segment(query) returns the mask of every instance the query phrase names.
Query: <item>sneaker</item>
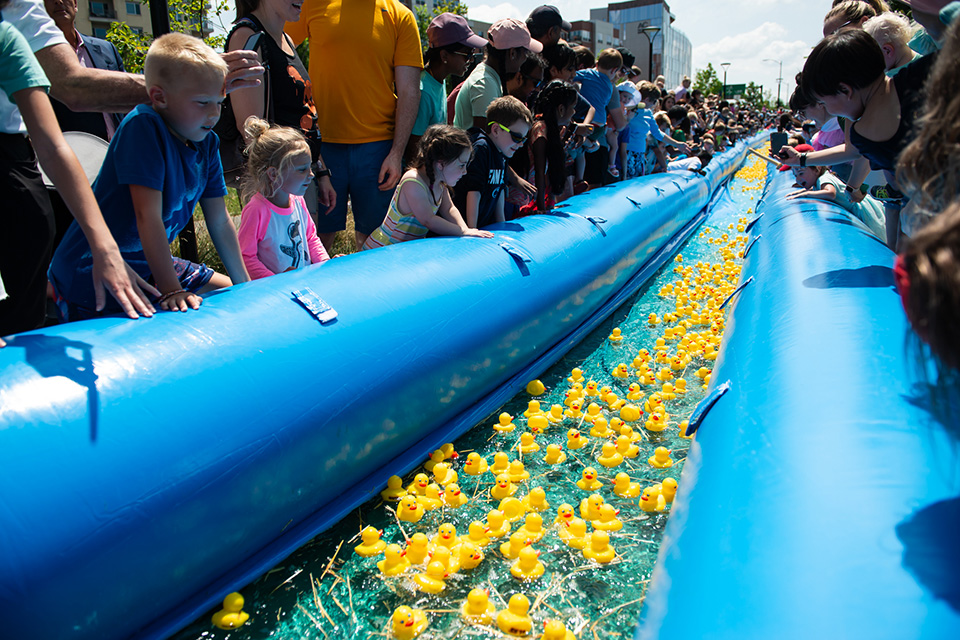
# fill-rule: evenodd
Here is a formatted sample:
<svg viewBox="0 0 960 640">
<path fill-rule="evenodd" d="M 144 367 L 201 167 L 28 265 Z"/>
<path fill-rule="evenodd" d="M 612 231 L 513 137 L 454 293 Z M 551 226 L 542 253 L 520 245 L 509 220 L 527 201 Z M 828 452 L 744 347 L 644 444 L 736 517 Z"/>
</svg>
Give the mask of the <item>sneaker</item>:
<svg viewBox="0 0 960 640">
<path fill-rule="evenodd" d="M 903 200 L 904 194 L 895 189 L 889 185 L 876 185 L 870 188 L 869 193 L 876 200 L 883 202 L 899 202 Z"/>
</svg>

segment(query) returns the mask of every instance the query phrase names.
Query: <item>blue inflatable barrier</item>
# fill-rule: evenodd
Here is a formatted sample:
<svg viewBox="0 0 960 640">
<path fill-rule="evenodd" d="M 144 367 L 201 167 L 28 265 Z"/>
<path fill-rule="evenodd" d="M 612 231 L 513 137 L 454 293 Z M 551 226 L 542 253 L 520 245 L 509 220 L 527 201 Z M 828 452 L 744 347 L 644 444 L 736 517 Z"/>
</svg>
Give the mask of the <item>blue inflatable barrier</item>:
<svg viewBox="0 0 960 640">
<path fill-rule="evenodd" d="M 753 280 L 735 296 L 712 382 L 730 387 L 705 414 L 691 446 L 636 635 L 637 639 L 850 638 L 960 638 L 960 564 L 956 541 L 960 512 L 956 448 L 927 409 L 925 392 L 911 383 L 914 364 L 905 354 L 906 321 L 892 279 L 893 253 L 859 222 L 831 203 L 811 200 L 785 201 L 792 176 L 779 173 L 768 185 L 740 280 Z"/>
<path fill-rule="evenodd" d="M 0 626 L 12 638 L 82 638 L 163 637 L 214 606 L 226 593 L 247 584 L 383 487 L 389 475 L 411 470 L 434 448 L 473 426 L 569 349 L 638 287 L 696 226 L 712 193 L 743 162 L 747 146 L 741 144 L 709 165 L 705 176 L 671 174 L 649 177 L 581 195 L 552 215 L 535 216 L 493 227 L 494 240 L 433 238 L 354 255 L 210 295 L 197 313 L 163 313 L 149 320 L 101 319 L 12 336 L 0 355 Z M 309 287 L 338 312 L 338 319 L 322 325 L 293 295 Z"/>
</svg>

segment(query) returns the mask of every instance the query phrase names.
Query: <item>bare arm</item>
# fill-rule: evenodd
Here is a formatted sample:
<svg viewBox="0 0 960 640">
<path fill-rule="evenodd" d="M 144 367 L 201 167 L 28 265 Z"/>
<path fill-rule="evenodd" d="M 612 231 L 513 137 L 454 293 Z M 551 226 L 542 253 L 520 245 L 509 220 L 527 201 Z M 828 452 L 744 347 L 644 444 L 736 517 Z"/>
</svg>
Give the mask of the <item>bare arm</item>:
<svg viewBox="0 0 960 640">
<path fill-rule="evenodd" d="M 250 278 L 243 261 L 242 254 L 237 236 L 237 231 L 227 211 L 223 197 L 201 199 L 200 203 L 211 239 L 227 271 L 232 283 L 249 282 Z"/>
<path fill-rule="evenodd" d="M 73 111 L 125 112 L 148 100 L 144 79 L 142 75 L 82 67 L 77 56 L 67 43 L 59 43 L 39 50 L 35 54 L 51 84 L 51 94 Z"/>
<path fill-rule="evenodd" d="M 468 191 L 466 198 L 466 225 L 469 227 L 476 228 L 478 221 L 478 211 L 481 194 L 477 191 Z"/>
<path fill-rule="evenodd" d="M 381 191 L 393 190 L 400 178 L 402 173 L 401 163 L 403 155 L 409 140 L 419 107 L 420 99 L 420 88 L 419 83 L 420 71 L 419 67 L 405 66 L 396 66 L 395 71 L 395 84 L 397 92 L 397 104 L 394 135 L 392 147 L 381 167 L 379 175 L 379 187 Z"/>
<path fill-rule="evenodd" d="M 804 189 L 792 192 L 786 196 L 787 200 L 803 197 L 819 199 L 829 201 L 834 201 L 836 198 L 837 192 L 835 187 L 831 184 L 824 184 L 821 189 L 816 190 L 810 189 Z"/>
<path fill-rule="evenodd" d="M 237 130 L 244 135 L 244 124 L 249 116 L 256 116 L 262 119 L 265 115 L 265 87 L 262 83 L 254 87 L 238 89 L 231 94 L 231 105 L 234 112 Z M 234 34 L 228 44 L 228 48 L 237 49 L 245 44 L 254 33 L 252 29 L 246 28 L 240 28 Z"/>
</svg>

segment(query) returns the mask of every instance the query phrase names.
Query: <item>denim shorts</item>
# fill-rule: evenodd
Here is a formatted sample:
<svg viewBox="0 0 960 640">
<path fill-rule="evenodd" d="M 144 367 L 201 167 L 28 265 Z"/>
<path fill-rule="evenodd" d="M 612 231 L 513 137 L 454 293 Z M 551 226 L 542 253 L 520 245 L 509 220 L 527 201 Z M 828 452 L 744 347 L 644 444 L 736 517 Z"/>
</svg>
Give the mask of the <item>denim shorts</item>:
<svg viewBox="0 0 960 640">
<path fill-rule="evenodd" d="M 378 228 L 385 218 L 394 190 L 380 191 L 378 185 L 380 169 L 392 146 L 392 140 L 358 144 L 349 144 L 324 142 L 321 152 L 325 165 L 331 169 L 331 182 L 337 194 L 337 205 L 329 214 L 325 214 L 325 208 L 320 208 L 316 225 L 318 233 L 332 233 L 346 228 L 347 203 L 349 197 L 356 231 L 368 235 Z"/>
</svg>

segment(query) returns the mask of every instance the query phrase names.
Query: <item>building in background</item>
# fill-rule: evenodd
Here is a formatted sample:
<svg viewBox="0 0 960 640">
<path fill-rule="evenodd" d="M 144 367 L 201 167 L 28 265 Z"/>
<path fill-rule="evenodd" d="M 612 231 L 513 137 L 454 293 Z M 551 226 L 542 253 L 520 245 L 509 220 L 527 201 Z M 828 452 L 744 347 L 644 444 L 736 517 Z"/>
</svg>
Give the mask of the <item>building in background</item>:
<svg viewBox="0 0 960 640">
<path fill-rule="evenodd" d="M 622 46 L 621 34 L 619 29 L 612 24 L 603 20 L 593 19 L 588 21 L 580 20 L 571 22 L 572 29 L 565 39 L 571 44 L 582 45 L 590 49 L 596 54 L 607 48 Z"/>
<path fill-rule="evenodd" d="M 105 38 L 111 24 L 115 22 L 125 23 L 136 33 L 140 34 L 152 32 L 149 6 L 137 0 L 102 0 L 90 1 L 78 0 L 78 9 L 75 21 L 76 28 L 82 34 L 91 35 L 98 38 Z M 208 19 L 202 19 L 203 26 L 202 33 L 199 26 L 193 31 L 193 35 L 207 37 L 213 30 L 213 25 Z M 212 11 L 210 4 L 206 4 L 206 9 L 209 15 Z M 433 0 L 425 0 L 432 5 Z"/>
</svg>

